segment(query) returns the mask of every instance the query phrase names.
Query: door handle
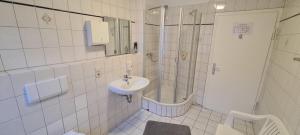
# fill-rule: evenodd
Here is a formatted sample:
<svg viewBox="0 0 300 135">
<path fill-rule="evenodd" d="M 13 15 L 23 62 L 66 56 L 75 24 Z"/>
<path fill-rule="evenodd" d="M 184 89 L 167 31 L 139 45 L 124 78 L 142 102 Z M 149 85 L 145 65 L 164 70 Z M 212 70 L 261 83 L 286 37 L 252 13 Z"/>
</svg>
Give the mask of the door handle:
<svg viewBox="0 0 300 135">
<path fill-rule="evenodd" d="M 212 71 L 212 75 L 216 75 L 214 74 L 218 71 L 220 71 L 220 67 L 218 67 L 216 63 L 213 63 Z"/>
<path fill-rule="evenodd" d="M 212 71 L 212 75 L 215 75 L 216 69 L 216 63 L 213 63 Z"/>
</svg>

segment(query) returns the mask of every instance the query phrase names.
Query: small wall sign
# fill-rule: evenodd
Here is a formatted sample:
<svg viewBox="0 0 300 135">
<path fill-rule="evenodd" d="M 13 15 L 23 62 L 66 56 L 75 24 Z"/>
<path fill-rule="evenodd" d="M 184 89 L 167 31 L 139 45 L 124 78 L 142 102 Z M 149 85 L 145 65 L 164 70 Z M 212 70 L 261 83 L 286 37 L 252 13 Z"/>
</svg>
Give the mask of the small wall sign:
<svg viewBox="0 0 300 135">
<path fill-rule="evenodd" d="M 243 39 L 244 37 L 244 35 L 248 35 L 252 33 L 253 25 L 253 23 L 235 23 L 233 26 L 233 33 L 235 36 L 236 34 L 239 39 Z"/>
</svg>

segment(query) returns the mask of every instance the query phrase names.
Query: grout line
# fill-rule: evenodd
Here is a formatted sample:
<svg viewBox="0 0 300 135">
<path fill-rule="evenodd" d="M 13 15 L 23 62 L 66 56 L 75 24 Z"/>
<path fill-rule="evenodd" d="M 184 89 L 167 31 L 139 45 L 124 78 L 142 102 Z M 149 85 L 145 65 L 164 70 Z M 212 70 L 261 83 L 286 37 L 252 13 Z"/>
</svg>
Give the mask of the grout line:
<svg viewBox="0 0 300 135">
<path fill-rule="evenodd" d="M 13 91 L 14 95 L 15 102 L 16 102 L 19 113 L 19 116 L 21 120 L 24 133 L 27 134 L 26 131 L 25 126 L 23 121 L 23 117 L 20 110 L 20 106 L 19 106 L 17 98 L 18 96 L 16 94 L 15 89 L 13 85 L 13 80 L 12 80 L 10 75 L 8 74 L 9 79 L 11 83 L 11 87 Z M 24 56 L 26 63 L 26 67 L 27 65 L 27 61 L 26 59 L 24 50 L 23 45 L 21 38 L 20 29 L 18 25 L 16 14 L 14 5 L 11 5 L 13 9 L 15 20 L 16 18 L 15 22 L 16 20 L 16 26 L 18 27 L 18 31 L 20 39 L 21 45 L 22 43 L 22 48 L 24 55 Z M 4 66 L 3 59 L 2 61 L 2 56 L 0 55 L 1 64 L 2 64 L 4 71 L 5 72 L 6 72 L 6 68 Z"/>
<path fill-rule="evenodd" d="M 36 19 L 38 26 L 38 28 L 35 28 L 38 30 L 41 42 L 41 50 L 42 48 L 44 58 L 43 59 L 45 63 L 43 64 L 46 65 L 47 65 L 47 60 L 45 50 L 44 44 L 44 40 L 43 40 L 41 31 L 39 18 L 37 14 L 38 14 L 36 8 L 34 8 L 35 13 L 37 20 Z M 30 67 L 29 64 L 28 67 Z M 41 64 L 40 66 L 42 66 Z M 23 47 L 23 44 L 22 45 Z M 24 52 L 25 54 L 25 51 Z"/>
<path fill-rule="evenodd" d="M 12 8 L 13 8 L 14 16 L 16 23 L 16 28 L 18 29 L 19 39 L 21 44 L 21 48 L 17 49 L 15 50 L 20 50 L 21 49 L 23 52 L 24 57 L 26 66 L 25 67 L 25 68 L 29 66 L 28 63 L 26 56 L 24 47 L 23 46 L 23 41 L 21 35 L 19 24 L 17 19 L 16 10 L 14 4 L 11 4 Z M 36 15 L 36 10 L 35 13 Z M 24 68 L 23 66 L 22 68 Z"/>
<path fill-rule="evenodd" d="M 58 103 L 60 111 L 62 125 L 64 132 L 65 134 L 66 132 L 64 121 L 64 117 L 62 111 L 61 99 L 63 95 L 59 95 L 57 96 L 58 100 Z M 56 78 L 56 75 L 54 67 L 52 70 L 53 70 L 54 78 Z M 62 90 L 62 86 L 60 85 L 61 90 Z M 69 85 L 68 79 L 67 82 Z"/>
<path fill-rule="evenodd" d="M 70 77 L 69 77 L 71 81 L 70 84 L 72 88 L 73 93 L 71 98 L 72 98 L 74 105 L 74 113 L 68 115 L 73 115 L 74 114 L 76 118 L 76 126 L 75 124 L 76 127 L 72 127 L 72 131 L 73 130 L 75 129 L 75 131 L 77 130 L 74 128 L 77 128 L 78 131 L 79 129 L 78 120 L 76 107 L 75 96 L 74 90 L 73 85 L 74 87 L 73 83 L 74 83 L 72 79 L 71 78 L 71 70 L 69 65 L 67 66 L 68 70 L 68 71 L 70 75 Z M 69 84 L 69 81 L 68 82 Z"/>
<path fill-rule="evenodd" d="M 42 112 L 44 122 L 43 120 L 43 122 L 45 127 L 44 127 L 46 130 L 46 134 L 48 135 L 48 130 L 46 122 L 46 116 L 45 118 L 44 108 L 41 102 L 40 101 L 41 110 L 38 110 Z M 32 71 L 34 75 L 34 79 L 36 83 L 37 82 L 36 73 L 37 72 Z M 38 91 L 37 93 L 40 98 L 40 95 Z M 43 128 L 42 126 L 40 129 Z M 34 111 L 37 112 L 39 111 Z"/>
<path fill-rule="evenodd" d="M 50 67 L 56 65 L 69 65 L 75 63 L 83 63 L 87 61 L 92 61 L 101 59 L 106 58 L 107 58 L 105 55 L 104 57 L 88 58 L 87 58 L 80 60 L 76 60 L 68 62 L 62 63 L 64 62 L 55 63 L 51 64 L 47 64 L 47 63 L 44 65 L 35 66 L 27 67 L 18 68 L 10 69 L 4 69 L 5 72 L 14 71 L 23 69 L 25 70 L 27 70 L 25 69 L 30 70 L 34 68 L 41 67 Z M 131 55 L 129 54 L 124 54 L 122 55 L 118 55 L 120 56 Z M 12 49 L 15 50 L 19 50 L 17 49 Z M 54 48 L 56 47 L 52 47 L 50 48 Z"/>
<path fill-rule="evenodd" d="M 210 114 L 208 118 L 208 120 L 204 129 L 204 134 L 205 134 L 209 123 L 212 112 L 208 113 Z"/>
<path fill-rule="evenodd" d="M 101 16 L 89 14 L 77 12 L 64 10 L 58 9 L 47 7 L 41 6 L 30 4 L 28 4 L 17 2 L 4 0 L 0 0 L 0 2 L 9 3 L 19 5 L 25 6 L 38 8 L 51 10 L 55 11 L 59 11 L 69 13 L 71 13 L 83 15 L 97 17 L 103 18 L 106 16 Z"/>
<path fill-rule="evenodd" d="M 291 16 L 284 19 L 280 20 L 280 22 L 283 22 L 298 16 L 300 15 L 300 13 L 298 13 L 296 14 Z"/>
<path fill-rule="evenodd" d="M 47 60 L 45 51 L 44 42 L 42 35 L 42 32 L 41 31 L 39 18 L 37 14 L 38 14 L 36 10 L 36 8 L 34 8 L 35 14 L 37 19 L 36 19 L 38 26 L 37 31 L 38 29 L 41 41 L 41 48 L 43 51 L 44 61 L 45 63 L 43 64 L 47 65 Z M 28 67 L 30 67 L 29 64 Z M 25 51 L 24 52 L 25 54 Z"/>
<path fill-rule="evenodd" d="M 82 71 L 81 72 L 83 73 L 84 79 L 83 77 L 84 85 L 84 89 L 85 93 L 83 94 L 82 95 L 86 94 L 85 95 L 86 100 L 85 98 L 86 102 L 86 107 L 88 114 L 87 113 L 88 117 L 88 120 L 87 121 L 89 125 L 89 133 L 87 134 L 90 134 L 92 130 L 91 127 L 90 121 L 90 117 L 91 117 L 89 113 L 89 109 L 88 96 L 88 92 L 90 91 L 87 91 L 86 86 L 86 81 L 85 83 L 86 79 L 84 71 L 84 66 L 83 68 L 82 64 L 80 64 Z M 76 108 L 76 103 L 75 106 Z M 97 86 L 96 87 L 97 89 Z"/>
<path fill-rule="evenodd" d="M 62 63 L 66 62 L 63 60 L 63 53 L 61 48 L 62 48 L 60 41 L 59 32 L 58 34 L 59 30 L 57 24 L 57 17 L 54 11 L 52 11 L 53 15 L 55 19 L 55 28 L 52 30 L 55 30 L 56 35 L 57 39 L 58 47 L 54 47 L 59 49 L 59 56 L 61 60 L 61 64 Z M 44 51 L 45 58 L 44 56 L 45 60 L 47 60 L 45 52 Z M 73 52 L 75 55 L 74 49 L 73 47 Z M 70 17 L 69 13 L 68 16 Z M 73 39 L 73 34 L 72 37 Z M 71 20 L 69 21 L 71 22 Z M 70 24 L 71 27 L 71 23 Z M 44 48 L 45 50 L 45 47 Z"/>
</svg>

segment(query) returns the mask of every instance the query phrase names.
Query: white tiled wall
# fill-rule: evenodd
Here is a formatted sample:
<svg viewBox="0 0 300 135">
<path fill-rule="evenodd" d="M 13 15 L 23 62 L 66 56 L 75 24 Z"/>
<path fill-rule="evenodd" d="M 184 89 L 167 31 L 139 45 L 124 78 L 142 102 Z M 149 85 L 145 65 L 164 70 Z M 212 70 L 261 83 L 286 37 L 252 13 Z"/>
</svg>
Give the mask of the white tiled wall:
<svg viewBox="0 0 300 135">
<path fill-rule="evenodd" d="M 300 31 L 299 26 L 300 17 L 297 16 L 280 23 L 279 30 L 280 31 L 277 36 L 275 45 L 272 52 L 271 60 L 270 64 L 265 81 L 263 89 L 263 94 L 259 102 L 256 113 L 261 114 L 273 114 L 279 117 L 284 123 L 290 132 L 291 135 L 300 135 L 300 98 L 299 71 L 300 62 L 292 60 L 295 57 L 299 57 L 300 55 L 299 49 L 300 49 L 299 43 L 300 39 L 299 34 Z M 282 19 L 287 18 L 296 14 L 300 11 L 300 0 L 288 0 L 286 4 L 283 12 Z"/>
<path fill-rule="evenodd" d="M 133 96 L 133 103 L 129 104 L 125 99 L 108 91 L 107 84 L 111 81 L 122 76 L 125 72 L 125 65 L 127 61 L 131 61 L 134 66 L 133 75 L 141 75 L 142 71 L 142 59 L 140 53 L 110 57 L 104 57 L 104 47 L 97 47 L 87 48 L 85 41 L 84 21 L 92 19 L 100 19 L 100 18 L 77 14 L 19 5 L 17 4 L 0 2 L 0 115 L 0 135 L 60 135 L 72 129 L 88 134 L 94 135 L 105 134 L 119 123 L 128 117 L 140 108 L 141 101 L 139 95 Z M 64 10 L 96 15 L 116 17 L 127 19 L 135 21 L 132 38 L 139 43 L 141 49 L 143 38 L 136 33 L 142 32 L 143 11 L 144 3 L 142 0 L 123 0 L 121 1 L 111 0 L 14 0 L 13 1 Z M 69 89 L 68 93 L 36 104 L 27 104 L 24 99 L 23 90 L 24 84 L 49 79 L 64 75 L 68 76 Z M 47 15 L 52 19 L 48 23 L 42 20 L 43 15 Z M 101 72 L 101 78 L 95 78 L 95 69 Z"/>
</svg>

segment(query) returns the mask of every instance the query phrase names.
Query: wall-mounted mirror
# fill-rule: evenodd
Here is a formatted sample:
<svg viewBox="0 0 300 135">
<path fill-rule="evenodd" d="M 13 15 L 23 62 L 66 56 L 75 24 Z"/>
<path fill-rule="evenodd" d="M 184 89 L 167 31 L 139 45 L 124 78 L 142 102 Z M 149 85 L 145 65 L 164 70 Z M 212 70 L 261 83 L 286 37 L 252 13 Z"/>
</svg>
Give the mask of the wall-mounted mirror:
<svg viewBox="0 0 300 135">
<path fill-rule="evenodd" d="M 119 19 L 119 37 L 121 53 L 123 54 L 127 54 L 130 53 L 130 21 L 121 19 Z"/>
<path fill-rule="evenodd" d="M 117 19 L 118 18 L 105 17 L 103 21 L 108 22 L 109 32 L 109 44 L 106 45 L 106 56 L 113 56 L 125 54 L 128 54 L 132 52 L 131 45 L 131 23 L 129 20 Z"/>
<path fill-rule="evenodd" d="M 110 43 L 106 44 L 106 56 L 112 56 L 120 54 L 119 42 L 118 25 L 118 19 L 114 18 L 106 17 L 104 19 L 105 22 L 108 22 L 109 36 L 109 42 Z"/>
</svg>

